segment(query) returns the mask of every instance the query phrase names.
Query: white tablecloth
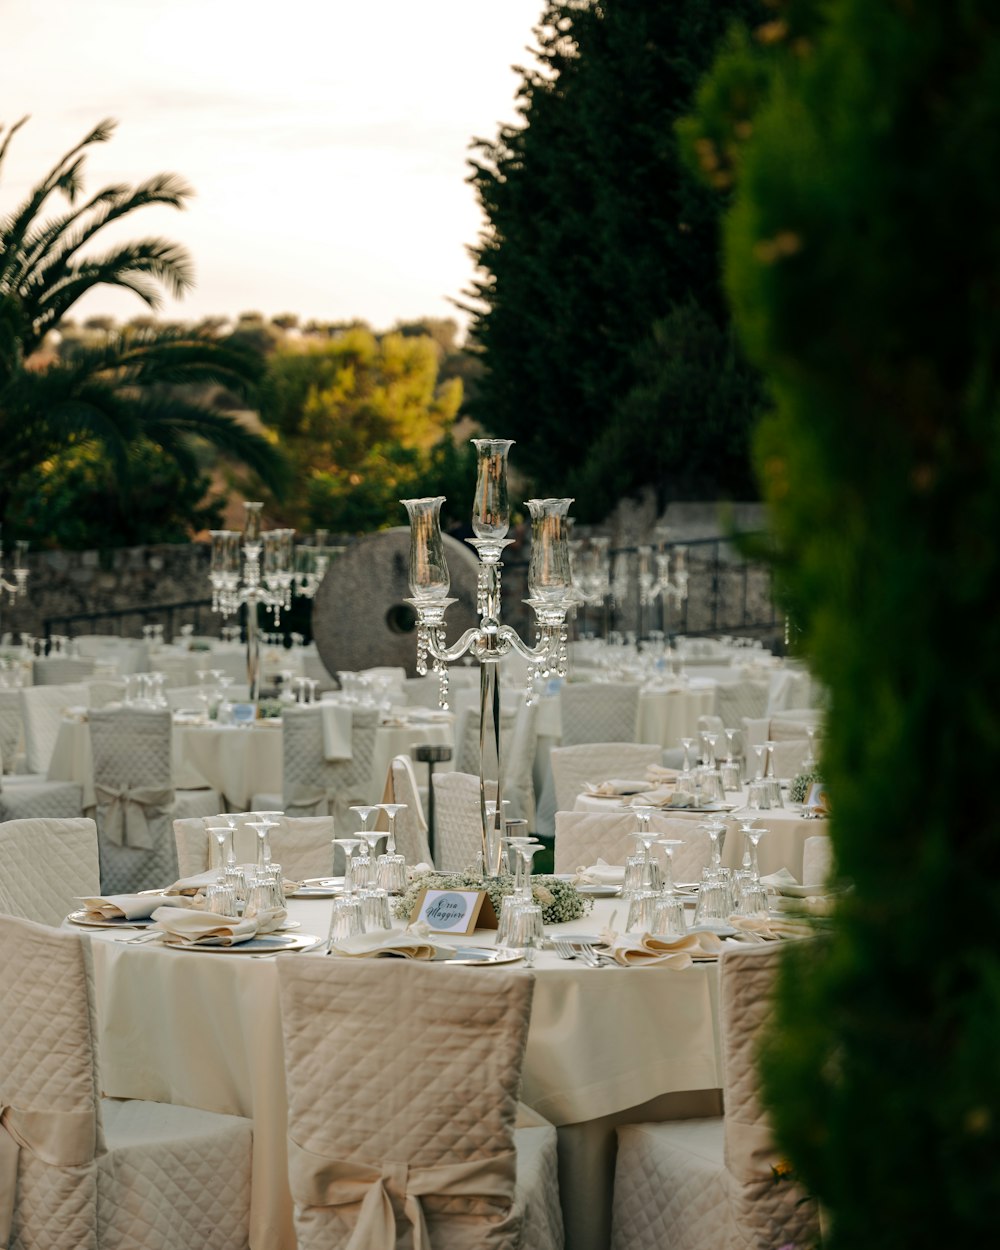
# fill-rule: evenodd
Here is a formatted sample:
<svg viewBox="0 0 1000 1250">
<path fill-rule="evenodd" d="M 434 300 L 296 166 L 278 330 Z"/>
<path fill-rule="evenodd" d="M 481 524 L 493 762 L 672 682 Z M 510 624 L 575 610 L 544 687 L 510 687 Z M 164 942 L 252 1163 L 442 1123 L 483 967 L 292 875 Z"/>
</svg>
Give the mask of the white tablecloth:
<svg viewBox="0 0 1000 1250">
<path fill-rule="evenodd" d="M 758 860 L 762 874 L 766 875 L 785 868 L 800 882 L 802 878 L 804 842 L 809 837 L 828 833 L 828 823 L 821 819 L 804 819 L 801 806 L 764 810 L 755 814 L 757 826 L 767 830 L 758 847 Z M 741 863 L 743 852 L 743 839 L 739 832 L 739 820 L 730 813 L 719 813 L 725 821 L 727 829 L 722 858 L 727 866 L 735 868 Z M 574 805 L 575 811 L 611 813 L 627 810 L 623 800 L 580 794 Z M 693 813 L 664 808 L 661 814 L 687 816 Z M 729 796 L 739 807 L 745 803 L 746 790 L 742 794 Z M 703 818 L 707 819 L 711 813 L 704 813 Z"/>
<path fill-rule="evenodd" d="M 274 961 L 238 955 L 157 949 L 157 944 L 126 945 L 113 940 L 121 935 L 96 930 L 95 958 L 102 1087 L 108 1095 L 168 1101 L 253 1117 L 255 1132 L 251 1246 L 256 1250 L 290 1250 L 295 1245 L 286 1175 L 286 1099 Z M 595 970 L 542 951 L 536 965 L 536 989 L 524 1067 L 523 1099 L 559 1125 L 589 1121 L 675 1091 L 715 1089 L 721 1084 L 716 964 L 699 964 L 682 971 L 660 968 Z M 330 903 L 290 900 L 289 912 L 306 933 L 325 935 Z M 606 1191 L 607 1176 L 570 1175 L 573 1192 L 563 1202 L 583 1210 Z M 592 915 L 561 928 L 582 933 L 597 933 L 615 910 L 622 920 L 621 901 L 597 901 Z M 574 1250 L 584 1250 L 582 1234 L 573 1240 Z M 489 945 L 489 934 L 474 939 Z"/>
</svg>

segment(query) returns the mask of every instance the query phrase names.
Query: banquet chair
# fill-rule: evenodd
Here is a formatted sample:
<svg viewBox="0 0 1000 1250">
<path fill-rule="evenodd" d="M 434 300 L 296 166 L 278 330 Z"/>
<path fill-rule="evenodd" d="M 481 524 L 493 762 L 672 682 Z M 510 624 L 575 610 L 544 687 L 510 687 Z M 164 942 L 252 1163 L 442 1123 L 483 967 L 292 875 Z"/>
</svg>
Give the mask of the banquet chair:
<svg viewBox="0 0 1000 1250">
<path fill-rule="evenodd" d="M 334 834 L 334 821 L 330 816 L 300 818 L 281 816 L 269 835 L 273 863 L 280 864 L 285 879 L 294 881 L 329 876 L 333 866 L 333 851 L 331 844 Z M 211 840 L 207 831 L 209 827 L 228 823 L 226 816 L 221 814 L 209 817 L 174 819 L 173 826 L 177 855 L 179 877 L 185 878 L 206 872 L 211 865 Z M 254 818 L 253 813 L 242 813 L 232 817 L 237 823 L 234 841 L 234 850 L 238 864 L 255 863 L 257 851 L 257 833 L 248 825 Z"/>
<path fill-rule="evenodd" d="M 253 1125 L 244 1118 L 167 1104 L 100 1097 L 92 959 L 89 935 L 50 928 L 17 918 L 0 916 L 0 947 L 5 952 L 0 971 L 0 1051 L 3 1055 L 4 1148 L 0 1153 L 0 1192 L 7 1192 L 10 1205 L 0 1204 L 0 1244 L 21 1250 L 36 1247 L 48 1250 L 185 1250 L 205 1246 L 217 1250 L 247 1250 Z"/>
<path fill-rule="evenodd" d="M 588 743 L 637 742 L 640 689 L 638 683 L 564 683 L 560 694 L 562 731 L 561 744 L 565 747 Z"/>
<path fill-rule="evenodd" d="M 428 839 L 428 825 L 424 813 L 412 760 L 409 755 L 402 754 L 393 758 L 387 772 L 386 783 L 382 798 L 383 803 L 403 803 L 406 809 L 397 813 L 395 823 L 395 836 L 397 852 L 403 855 L 408 865 L 422 863 L 433 864 Z M 388 818 L 384 812 L 380 812 L 374 828 L 388 831 Z"/>
<path fill-rule="evenodd" d="M 809 837 L 805 840 L 803 848 L 803 859 L 802 882 L 804 886 L 826 885 L 831 875 L 833 863 L 831 838 L 826 834 Z"/>
<path fill-rule="evenodd" d="M 125 683 L 123 679 L 103 677 L 93 677 L 85 680 L 89 693 L 89 707 L 94 708 L 102 708 L 114 703 L 121 704 L 125 699 Z"/>
<path fill-rule="evenodd" d="M 459 718 L 460 738 L 456 743 L 455 756 L 455 770 L 478 774 L 480 766 L 480 710 L 478 706 L 466 708 Z M 519 696 L 513 705 L 502 705 L 500 718 L 501 750 L 504 755 L 505 778 L 507 770 L 506 752 L 511 742 L 523 698 Z M 497 758 L 492 717 L 490 713 L 487 723 L 484 760 L 486 775 L 496 776 Z"/>
<path fill-rule="evenodd" d="M 77 658 L 60 655 L 35 658 L 32 664 L 33 685 L 42 686 L 63 685 L 82 681 L 93 674 L 96 661 L 92 658 Z"/>
<path fill-rule="evenodd" d="M 720 681 L 716 686 L 714 710 L 728 728 L 741 725 L 743 717 L 755 718 L 764 716 L 767 712 L 768 694 L 765 684 L 758 680 L 747 679 L 734 681 Z"/>
<path fill-rule="evenodd" d="M 771 1168 L 778 1158 L 760 1099 L 756 1063 L 760 1033 L 769 1020 L 772 983 L 783 952 L 781 943 L 725 949 L 720 960 L 720 1002 L 723 1043 L 724 1116 L 619 1127 L 612 1219 L 612 1250 L 717 1250 L 721 1247 L 776 1247 L 784 1244 L 815 1245 L 817 1234 L 816 1208 L 793 1183 L 776 1184 Z"/>
<path fill-rule="evenodd" d="M 0 689 L 0 757 L 3 763 L 3 772 L 12 773 L 16 771 L 19 757 L 22 753 L 22 724 L 20 708 L 20 693 L 18 689 Z"/>
<path fill-rule="evenodd" d="M 503 793 L 505 799 L 510 800 L 511 805 L 507 812 L 508 817 L 526 819 L 529 832 L 536 829 L 536 806 L 534 784 L 534 768 L 538 739 L 539 704 L 536 700 L 529 704 L 522 700 L 519 707 L 513 731 L 506 746 L 502 743 L 504 762 Z"/>
<path fill-rule="evenodd" d="M 288 707 L 283 714 L 282 752 L 283 756 L 283 806 L 286 814 L 295 816 L 332 815 L 339 836 L 356 827 L 348 808 L 366 802 L 370 794 L 376 733 L 379 719 L 378 709 L 353 709 L 351 729 L 351 759 L 329 760 L 325 758 L 321 707 L 314 704 Z"/>
<path fill-rule="evenodd" d="M 662 748 L 656 744 L 639 744 L 632 742 L 610 741 L 552 748 L 550 758 L 557 811 L 573 811 L 576 799 L 588 782 L 599 783 L 611 778 L 632 779 L 644 779 L 647 767 L 661 763 Z"/>
<path fill-rule="evenodd" d="M 70 707 L 89 707 L 89 687 L 83 682 L 73 684 L 24 687 L 19 692 L 21 715 L 24 733 L 26 772 L 41 777 L 46 775 L 64 713 Z"/>
<path fill-rule="evenodd" d="M 482 825 L 479 776 L 453 771 L 443 773 L 435 772 L 431 778 L 434 787 L 436 838 L 435 860 L 437 869 L 452 872 L 461 872 L 473 866 L 482 850 Z M 485 792 L 487 800 L 496 800 L 496 781 L 486 780 Z"/>
<path fill-rule="evenodd" d="M 133 892 L 168 884 L 177 877 L 177 863 L 171 824 L 174 817 L 218 811 L 222 798 L 212 790 L 176 791 L 172 779 L 172 720 L 168 710 L 129 708 L 92 710 L 89 717 L 102 888 L 106 893 Z"/>
<path fill-rule="evenodd" d="M 554 872 L 559 873 L 574 873 L 580 868 L 594 865 L 601 858 L 608 864 L 623 865 L 627 856 L 640 849 L 632 834 L 638 829 L 638 821 L 634 813 L 628 811 L 607 813 L 563 811 L 556 814 L 555 823 Z M 665 838 L 680 839 L 685 845 L 673 848 L 673 876 L 675 881 L 697 881 L 710 857 L 710 843 L 707 832 L 700 826 L 700 815 L 676 816 L 654 813 L 650 819 L 649 830 Z"/>
<path fill-rule="evenodd" d="M 822 713 L 810 709 L 797 709 L 794 715 L 788 712 L 768 718 L 744 719 L 743 724 L 746 759 L 746 776 L 751 777 L 755 776 L 756 758 L 753 748 L 770 740 L 776 744 L 773 751 L 773 775 L 780 778 L 792 778 L 801 772 L 809 751 L 809 745 L 806 727 L 820 729 Z"/>
<path fill-rule="evenodd" d="M 348 1244 L 373 1250 L 416 1244 L 440 1250 L 558 1250 L 564 1244 L 558 1194 L 555 1128 L 525 1108 L 518 1127 L 518 1095 L 534 985 L 532 974 L 498 970 L 487 979 L 473 968 L 440 969 L 407 961 L 277 960 L 288 1099 L 288 1156 L 298 1250 L 345 1250 Z M 361 1068 L 344 1057 L 364 1054 Z"/>
<path fill-rule="evenodd" d="M 80 906 L 79 898 L 100 895 L 100 879 L 96 827 L 92 819 L 21 819 L 0 823 L 0 913 L 53 926 L 59 926 L 67 914 Z"/>
</svg>

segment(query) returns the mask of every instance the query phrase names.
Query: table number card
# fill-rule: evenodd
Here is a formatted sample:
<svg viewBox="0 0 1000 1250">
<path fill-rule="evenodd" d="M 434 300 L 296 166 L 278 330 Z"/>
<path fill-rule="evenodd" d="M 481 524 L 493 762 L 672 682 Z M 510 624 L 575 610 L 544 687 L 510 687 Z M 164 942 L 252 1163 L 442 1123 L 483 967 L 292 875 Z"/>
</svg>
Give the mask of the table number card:
<svg viewBox="0 0 1000 1250">
<path fill-rule="evenodd" d="M 410 922 L 420 921 L 426 924 L 431 932 L 471 935 L 477 928 L 495 929 L 497 925 L 496 913 L 486 890 L 470 890 L 425 888 L 417 898 Z"/>
</svg>

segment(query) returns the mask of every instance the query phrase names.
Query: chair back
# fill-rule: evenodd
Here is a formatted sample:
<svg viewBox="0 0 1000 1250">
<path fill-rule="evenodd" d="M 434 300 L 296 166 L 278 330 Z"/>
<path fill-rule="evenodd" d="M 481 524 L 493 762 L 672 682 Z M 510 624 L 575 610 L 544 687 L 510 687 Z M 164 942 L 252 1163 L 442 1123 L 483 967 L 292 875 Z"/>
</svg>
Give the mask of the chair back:
<svg viewBox="0 0 1000 1250">
<path fill-rule="evenodd" d="M 627 742 L 637 742 L 640 688 L 637 683 L 592 683 L 564 683 L 560 693 L 562 734 L 561 741 L 563 747 L 589 743 Z"/>
<path fill-rule="evenodd" d="M 169 710 L 126 708 L 93 710 L 89 722 L 93 761 L 102 890 L 106 893 L 127 893 L 167 885 L 177 877 L 177 861 L 172 831 L 175 797 L 172 779 L 171 746 L 172 722 Z"/>
<path fill-rule="evenodd" d="M 281 865 L 283 877 L 296 881 L 329 875 L 333 867 L 334 856 L 331 844 L 334 836 L 334 818 L 327 816 L 300 818 L 281 816 L 269 835 L 273 862 Z M 207 831 L 210 826 L 227 824 L 225 815 L 211 817 L 175 819 L 173 825 L 178 865 L 178 876 L 184 878 L 206 872 L 212 863 L 211 839 Z M 236 815 L 237 826 L 234 839 L 234 849 L 237 863 L 253 863 L 256 859 L 256 833 L 249 824 L 254 818 L 252 812 Z"/>
<path fill-rule="evenodd" d="M 480 794 L 480 781 L 478 775 L 453 771 L 449 772 L 435 772 L 432 777 L 435 805 L 436 865 L 442 871 L 459 872 L 471 867 L 482 850 L 482 824 Z M 487 781 L 485 787 L 486 798 L 496 800 L 496 781 Z"/>
<path fill-rule="evenodd" d="M 395 1224 L 427 1222 L 423 1245 L 442 1250 L 506 1250 L 518 1244 L 518 1219 L 513 1213 L 516 1158 L 513 1133 L 534 982 L 530 974 L 499 971 L 487 980 L 477 970 L 345 959 L 277 961 L 288 1097 L 289 1166 L 299 1250 L 324 1250 L 350 1242 L 371 1250 L 390 1250 L 397 1244 Z M 365 1055 L 360 1068 L 350 1057 Z"/>
<path fill-rule="evenodd" d="M 70 707 L 89 707 L 89 688 L 83 682 L 70 684 L 24 687 L 19 692 L 25 746 L 26 768 L 28 773 L 46 775 L 64 712 Z"/>
<path fill-rule="evenodd" d="M 13 1207 L 10 1212 L 0 1204 L 0 1239 L 8 1245 L 6 1222 L 10 1215 L 9 1244 L 13 1247 L 44 1246 L 54 1250 L 98 1250 L 98 1185 L 96 1157 L 104 1151 L 95 1045 L 96 1030 L 90 939 L 83 934 L 50 928 L 23 919 L 0 915 L 0 1003 L 0 1054 L 4 1055 L 0 1083 L 0 1105 L 5 1108 L 0 1129 L 0 1192 L 8 1187 Z"/>
<path fill-rule="evenodd" d="M 79 658 L 58 655 L 36 658 L 33 662 L 33 684 L 39 686 L 62 685 L 82 681 L 94 673 L 95 663 L 94 658 Z"/>
<path fill-rule="evenodd" d="M 122 679 L 103 677 L 94 677 L 86 680 L 86 684 L 89 690 L 89 707 L 94 708 L 102 708 L 112 703 L 123 703 L 125 696 L 125 683 Z"/>
<path fill-rule="evenodd" d="M 456 744 L 455 765 L 457 771 L 479 774 L 480 764 L 480 709 L 476 706 L 467 708 L 459 718 L 459 739 Z M 507 773 L 507 762 L 506 753 L 509 749 L 523 699 L 519 696 L 512 706 L 509 700 L 502 703 L 500 719 L 501 751 L 504 756 L 504 766 L 505 778 Z M 483 750 L 483 756 L 486 776 L 495 776 L 497 771 L 497 756 L 493 722 L 491 714 L 487 721 L 487 732 Z"/>
<path fill-rule="evenodd" d="M 623 865 L 627 856 L 636 852 L 638 844 L 630 835 L 638 829 L 638 822 L 633 812 L 590 813 L 592 812 L 556 812 L 555 827 L 554 872 L 559 873 L 572 873 L 583 867 L 594 865 L 601 858 L 608 864 Z M 650 819 L 650 830 L 664 837 L 680 839 L 684 845 L 673 848 L 673 874 L 675 881 L 694 881 L 700 878 L 701 871 L 710 859 L 710 843 L 707 832 L 699 826 L 700 815 L 692 813 L 687 817 L 670 817 L 655 812 Z"/>
<path fill-rule="evenodd" d="M 735 727 L 741 725 L 743 717 L 761 717 L 767 714 L 768 692 L 766 683 L 760 680 L 744 679 L 733 681 L 720 681 L 716 686 L 714 709 L 726 727 Z"/>
<path fill-rule="evenodd" d="M 612 778 L 631 779 L 644 779 L 647 768 L 660 762 L 663 748 L 656 744 L 639 744 L 632 742 L 607 741 L 552 749 L 550 757 L 557 811 L 571 811 L 579 794 L 584 790 L 587 782 L 599 783 Z"/>
<path fill-rule="evenodd" d="M 511 801 L 508 816 L 527 819 L 529 831 L 535 831 L 536 825 L 534 779 L 534 768 L 538 737 L 539 704 L 536 700 L 529 704 L 522 700 L 518 709 L 515 724 L 505 749 L 503 796 Z"/>
<path fill-rule="evenodd" d="M 51 819 L 38 818 L 14 820 L 0 824 L 0 912 L 52 926 L 59 926 L 67 914 L 80 906 L 78 898 L 100 895 L 100 876 L 96 826 L 93 820 L 82 818 Z"/>
<path fill-rule="evenodd" d="M 831 876 L 833 864 L 832 841 L 828 834 L 811 836 L 804 841 L 803 852 L 802 885 L 807 886 L 821 886 L 827 884 Z"/>
<path fill-rule="evenodd" d="M 184 710 L 202 710 L 205 706 L 199 697 L 207 692 L 201 686 L 191 685 L 168 685 L 163 692 L 168 706 L 171 711 Z"/>
<path fill-rule="evenodd" d="M 406 809 L 397 813 L 395 824 L 396 850 L 403 855 L 408 865 L 423 863 L 433 864 L 428 839 L 428 825 L 424 813 L 412 760 L 409 755 L 402 754 L 393 758 L 388 771 L 382 802 L 406 804 Z M 380 812 L 375 828 L 388 830 L 388 818 L 384 812 Z"/>
<path fill-rule="evenodd" d="M 352 715 L 350 759 L 326 760 L 324 753 L 324 740 L 321 709 L 317 704 L 288 707 L 283 713 L 283 805 L 287 816 L 332 815 L 339 835 L 356 827 L 348 808 L 370 801 L 375 741 L 379 716 L 378 709 L 355 708 Z"/>
<path fill-rule="evenodd" d="M 4 773 L 14 773 L 18 755 L 21 749 L 22 735 L 20 689 L 0 689 L 0 759 Z"/>
<path fill-rule="evenodd" d="M 723 1043 L 724 1148 L 732 1211 L 736 1226 L 743 1231 L 747 1245 L 812 1244 L 815 1238 L 816 1210 L 813 1202 L 802 1202 L 802 1193 L 795 1185 L 775 1183 L 772 1168 L 776 1160 L 776 1150 L 761 1097 L 757 1066 L 761 1036 L 770 1019 L 775 976 L 784 951 L 781 943 L 725 949 L 720 960 L 720 1006 Z"/>
</svg>

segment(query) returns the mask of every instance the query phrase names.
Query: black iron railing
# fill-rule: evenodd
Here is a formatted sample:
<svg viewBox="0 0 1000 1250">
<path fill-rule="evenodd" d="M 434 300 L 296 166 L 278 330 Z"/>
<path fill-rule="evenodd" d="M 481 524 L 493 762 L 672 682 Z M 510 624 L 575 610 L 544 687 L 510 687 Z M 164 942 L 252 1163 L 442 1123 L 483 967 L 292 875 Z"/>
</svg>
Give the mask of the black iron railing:
<svg viewBox="0 0 1000 1250">
<path fill-rule="evenodd" d="M 221 618 L 212 611 L 211 600 L 206 598 L 162 604 L 146 604 L 134 607 L 54 615 L 43 619 L 44 637 L 56 634 L 72 636 L 88 633 L 101 633 L 137 637 L 141 635 L 143 625 L 163 624 L 165 637 L 169 640 L 177 633 L 181 624 L 193 624 L 195 633 L 218 634 Z"/>
</svg>

